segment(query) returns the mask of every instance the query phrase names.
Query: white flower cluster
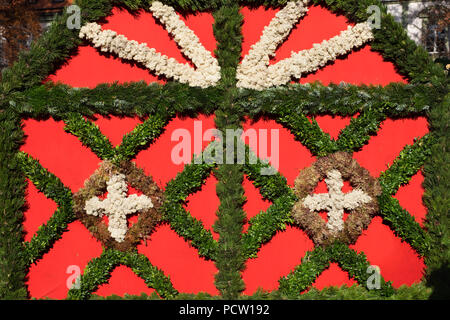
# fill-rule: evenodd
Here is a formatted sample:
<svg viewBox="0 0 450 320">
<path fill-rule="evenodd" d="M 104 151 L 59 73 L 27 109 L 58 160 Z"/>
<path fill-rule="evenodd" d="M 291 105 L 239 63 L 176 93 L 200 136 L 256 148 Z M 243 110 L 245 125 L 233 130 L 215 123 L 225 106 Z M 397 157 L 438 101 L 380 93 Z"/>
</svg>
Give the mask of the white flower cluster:
<svg viewBox="0 0 450 320">
<path fill-rule="evenodd" d="M 242 63 L 238 70 L 238 87 L 261 90 L 274 86 L 288 84 L 292 77 L 300 79 L 302 74 L 313 72 L 324 66 L 328 63 L 373 39 L 372 29 L 368 23 L 360 23 L 343 31 L 338 35 L 329 40 L 325 40 L 319 44 L 314 44 L 312 49 L 307 50 L 303 50 L 297 53 L 292 52 L 291 57 L 269 66 L 270 59 L 275 53 L 276 48 L 283 42 L 300 17 L 306 13 L 307 9 L 305 6 L 307 1 L 303 1 L 289 2 L 285 8 L 281 10 L 278 14 L 265 29 L 261 38 L 258 43 L 254 45 L 248 55 L 244 58 Z"/>
<path fill-rule="evenodd" d="M 284 41 L 300 18 L 307 13 L 308 9 L 307 5 L 309 0 L 289 1 L 286 6 L 277 13 L 268 26 L 264 28 L 261 38 L 256 44 L 252 45 L 249 52 L 242 61 L 237 70 L 237 87 L 259 89 L 272 86 L 271 84 L 277 79 L 279 75 L 267 73 L 270 60 L 274 55 L 279 45 Z"/>
<path fill-rule="evenodd" d="M 150 9 L 155 17 L 164 25 L 166 29 L 173 37 L 185 55 L 190 59 L 197 69 L 193 69 L 189 64 L 178 63 L 174 58 L 170 58 L 157 52 L 154 48 L 149 48 L 146 43 L 139 43 L 133 40 L 128 40 L 125 36 L 118 34 L 114 31 L 110 30 L 102 30 L 101 26 L 96 23 L 88 23 L 81 28 L 79 36 L 89 40 L 93 43 L 94 47 L 98 48 L 103 52 L 108 52 L 116 54 L 121 58 L 134 61 L 142 64 L 157 74 L 172 78 L 182 83 L 186 83 L 192 86 L 207 87 L 216 85 L 220 79 L 220 67 L 216 58 L 214 58 L 210 52 L 205 49 L 193 31 L 188 28 L 180 18 L 172 7 L 165 5 L 158 1 L 154 1 L 151 6 Z"/>
<path fill-rule="evenodd" d="M 125 179 L 125 175 L 121 174 L 110 176 L 110 179 L 107 183 L 107 189 L 108 195 L 105 200 L 100 200 L 97 196 L 87 201 L 85 205 L 85 210 L 88 215 L 98 216 L 101 217 L 105 214 L 109 217 L 108 230 L 113 238 L 118 242 L 123 242 L 128 229 L 127 222 L 127 215 L 128 215 L 147 209 L 152 208 L 153 204 L 150 198 L 144 195 L 140 196 L 134 194 L 127 197 L 127 193 L 128 187 Z"/>
<path fill-rule="evenodd" d="M 327 185 L 329 193 L 309 195 L 303 200 L 303 205 L 311 211 L 320 211 L 324 210 L 328 211 L 328 221 L 327 226 L 330 231 L 334 233 L 341 231 L 344 227 L 344 222 L 343 218 L 344 214 L 344 210 L 352 210 L 364 204 L 369 203 L 372 199 L 370 196 L 360 189 L 356 189 L 350 192 L 345 194 L 341 191 L 344 184 L 341 173 L 337 170 L 331 170 L 327 175 L 325 182 Z"/>
</svg>

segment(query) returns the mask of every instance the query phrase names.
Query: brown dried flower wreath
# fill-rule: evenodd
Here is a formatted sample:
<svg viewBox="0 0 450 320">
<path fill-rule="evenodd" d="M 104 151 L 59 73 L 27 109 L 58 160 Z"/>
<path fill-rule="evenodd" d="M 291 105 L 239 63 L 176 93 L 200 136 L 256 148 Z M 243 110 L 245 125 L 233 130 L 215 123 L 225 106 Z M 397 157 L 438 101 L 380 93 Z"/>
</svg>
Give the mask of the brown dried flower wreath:
<svg viewBox="0 0 450 320">
<path fill-rule="evenodd" d="M 85 183 L 84 187 L 77 192 L 73 197 L 73 201 L 74 211 L 77 217 L 95 237 L 107 248 L 113 248 L 122 251 L 128 251 L 134 248 L 143 240 L 147 239 L 150 235 L 157 223 L 161 221 L 160 209 L 163 203 L 163 193 L 156 184 L 151 177 L 146 176 L 142 169 L 137 168 L 133 162 L 123 162 L 118 167 L 109 161 L 104 161 L 96 171 Z M 106 193 L 107 183 L 111 176 L 117 174 L 124 174 L 129 185 L 151 199 L 153 204 L 153 208 L 141 211 L 138 217 L 138 221 L 130 227 L 123 242 L 117 242 L 110 234 L 107 226 L 100 217 L 88 215 L 85 210 L 86 201 L 94 197 L 98 197 Z"/>
<path fill-rule="evenodd" d="M 295 220 L 306 232 L 316 246 L 330 244 L 335 241 L 339 240 L 347 244 L 354 244 L 363 231 L 367 228 L 373 217 L 378 211 L 378 206 L 377 197 L 381 194 L 382 190 L 378 182 L 375 178 L 371 177 L 369 171 L 363 168 L 353 159 L 351 154 L 343 152 L 338 152 L 318 159 L 312 166 L 301 171 L 295 182 L 294 192 L 300 200 L 294 205 L 292 212 Z M 343 230 L 336 233 L 331 232 L 327 227 L 325 220 L 316 212 L 312 211 L 303 204 L 304 199 L 309 195 L 313 194 L 314 190 L 320 181 L 325 179 L 331 170 L 338 170 L 341 174 L 343 179 L 349 181 L 352 188 L 361 190 L 371 197 L 371 201 L 360 206 L 350 211 L 351 213 L 345 221 Z"/>
</svg>

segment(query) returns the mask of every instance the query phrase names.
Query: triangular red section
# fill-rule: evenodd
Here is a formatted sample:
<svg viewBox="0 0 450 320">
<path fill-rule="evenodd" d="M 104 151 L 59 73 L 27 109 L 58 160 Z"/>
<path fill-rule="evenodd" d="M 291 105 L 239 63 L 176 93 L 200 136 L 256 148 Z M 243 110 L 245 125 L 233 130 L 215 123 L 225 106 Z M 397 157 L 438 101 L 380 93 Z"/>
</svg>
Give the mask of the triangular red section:
<svg viewBox="0 0 450 320">
<path fill-rule="evenodd" d="M 28 184 L 26 198 L 28 208 L 24 213 L 24 220 L 23 225 L 25 233 L 25 241 L 30 241 L 40 226 L 47 223 L 48 219 L 50 219 L 55 212 L 57 208 L 56 204 L 53 200 L 49 199 L 42 193 L 41 193 L 31 181 L 28 181 Z"/>
<path fill-rule="evenodd" d="M 338 16 L 321 6 L 310 6 L 307 14 L 303 17 L 292 31 L 287 39 L 278 49 L 272 63 L 275 63 L 291 56 L 291 53 L 311 49 L 315 43 L 320 43 L 324 40 L 328 40 L 340 34 L 340 32 L 346 30 L 349 25 L 352 25 L 345 16 Z M 324 28 L 324 21 L 326 21 L 326 28 Z"/>
<path fill-rule="evenodd" d="M 51 119 L 40 121 L 30 119 L 24 121 L 24 131 L 26 136 L 25 143 L 20 150 L 27 153 L 40 162 L 42 166 L 61 179 L 62 183 L 74 192 L 76 192 L 84 186 L 84 182 L 94 173 L 101 161 L 91 150 L 81 144 L 78 138 L 64 131 L 65 124 L 61 121 L 55 121 Z"/>
<path fill-rule="evenodd" d="M 133 295 L 140 295 L 143 293 L 149 295 L 156 291 L 146 285 L 144 280 L 136 275 L 131 269 L 125 266 L 119 266 L 111 272 L 111 276 L 107 283 L 100 286 L 94 294 L 104 297 L 113 295 L 117 295 L 122 297 L 126 294 Z"/>
<path fill-rule="evenodd" d="M 409 183 L 405 185 L 400 187 L 397 193 L 394 197 L 399 200 L 400 205 L 410 213 L 422 227 L 427 213 L 427 209 L 424 204 L 422 200 L 422 196 L 424 192 L 424 189 L 422 185 L 424 178 L 422 172 L 418 172 L 417 174 L 413 176 Z"/>
<path fill-rule="evenodd" d="M 390 62 L 384 60 L 380 54 L 371 50 L 369 44 L 361 49 L 353 51 L 344 59 L 340 58 L 314 73 L 306 75 L 299 82 L 303 84 L 319 81 L 325 85 L 344 82 L 356 85 L 366 84 L 381 85 L 386 85 L 392 82 L 399 82 L 406 83 L 405 79 L 397 72 L 395 66 Z M 285 42 L 280 45 L 275 57 L 271 63 L 275 63 L 291 56 L 291 53 L 312 48 L 314 43 L 320 43 L 335 36 L 352 24 L 343 15 L 337 16 L 322 6 L 310 6 L 307 14 L 298 23 Z M 259 41 L 265 26 L 269 24 L 279 10 L 267 9 L 261 7 L 254 9 L 243 7 L 242 12 L 244 17 L 243 34 L 243 43 L 242 58 L 248 53 L 251 46 Z M 323 27 L 326 20 L 326 28 Z"/>
<path fill-rule="evenodd" d="M 109 117 L 99 116 L 97 120 L 93 121 L 99 128 L 103 135 L 105 135 L 111 142 L 113 146 L 117 146 L 121 144 L 124 136 L 134 130 L 142 121 L 138 117 L 132 118 L 122 118 L 114 116 Z"/>
<path fill-rule="evenodd" d="M 350 124 L 351 118 L 352 117 L 348 117 L 332 116 L 327 115 L 323 116 L 318 116 L 314 117 L 319 126 L 324 132 L 329 134 L 331 138 L 336 140 L 338 137 L 341 131 L 342 130 Z"/>
<path fill-rule="evenodd" d="M 394 287 L 398 287 L 404 284 L 409 286 L 413 284 L 421 281 L 425 267 L 424 260 L 411 247 L 411 246 L 394 235 L 393 231 L 386 225 L 382 221 L 381 217 L 375 217 L 368 228 L 351 248 L 359 252 L 364 252 L 369 262 L 373 265 L 380 267 L 381 274 L 386 281 L 392 281 Z"/>
<path fill-rule="evenodd" d="M 376 136 L 371 137 L 369 143 L 363 147 L 361 151 L 354 153 L 354 157 L 360 165 L 368 170 L 373 177 L 378 177 L 380 172 L 388 169 L 388 164 L 392 164 L 397 157 L 407 144 L 411 146 L 414 142 L 414 138 L 421 138 L 429 132 L 428 123 L 426 118 L 421 117 L 416 119 L 402 119 L 396 120 L 388 119 L 382 123 L 380 128 Z"/>
<path fill-rule="evenodd" d="M 244 176 L 243 186 L 245 193 L 246 201 L 243 207 L 244 212 L 245 210 L 247 220 L 249 220 L 253 217 L 261 213 L 261 211 L 264 212 L 271 206 L 272 202 L 263 199 L 260 192 L 258 188 L 255 187 L 251 181 L 249 181 L 247 176 Z M 248 230 L 249 224 L 245 223 L 243 227 L 243 231 L 245 232 Z"/>
<path fill-rule="evenodd" d="M 152 264 L 162 270 L 166 276 L 170 276 L 174 288 L 183 293 L 193 293 L 206 292 L 212 295 L 218 295 L 218 291 L 214 285 L 214 275 L 218 272 L 213 261 L 203 259 L 198 256 L 198 251 L 187 243 L 172 230 L 169 225 L 161 225 L 155 230 L 150 239 L 138 246 L 139 253 L 145 254 L 150 260 Z"/>
<path fill-rule="evenodd" d="M 296 266 L 300 264 L 302 259 L 307 251 L 312 250 L 314 246 L 312 242 L 302 230 L 294 227 L 288 226 L 286 230 L 276 234 L 271 241 L 262 246 L 255 259 L 249 259 L 246 264 L 246 268 L 242 274 L 246 287 L 244 294 L 249 295 L 253 294 L 259 287 L 267 291 L 271 291 L 278 288 L 279 284 L 278 280 L 282 277 L 290 273 Z"/>
<path fill-rule="evenodd" d="M 163 134 L 154 141 L 147 150 L 140 151 L 135 160 L 137 166 L 143 169 L 147 175 L 151 175 L 160 188 L 164 188 L 169 181 L 176 177 L 177 173 L 182 172 L 184 168 L 184 164 L 176 164 L 172 158 L 172 151 L 181 141 L 179 140 L 173 141 L 172 137 L 175 131 L 182 130 L 184 133 L 189 132 L 189 137 L 191 148 L 191 153 L 188 158 L 191 160 L 195 150 L 194 139 L 201 143 L 202 150 L 207 147 L 210 142 L 203 140 L 204 133 L 208 130 L 215 128 L 214 116 L 207 116 L 201 115 L 195 119 L 189 118 L 174 118 L 165 128 Z M 196 134 L 195 130 L 196 126 L 197 121 L 197 128 L 201 128 L 201 133 Z"/>
<path fill-rule="evenodd" d="M 216 193 L 216 186 L 218 182 L 214 175 L 211 175 L 205 182 L 200 191 L 199 191 L 194 194 L 190 195 L 187 199 L 187 204 L 185 207 L 190 213 L 192 216 L 201 221 L 206 229 L 211 231 L 213 235 L 214 239 L 218 240 L 220 235 L 213 231 L 213 226 L 217 219 L 216 213 L 219 207 L 220 201 Z"/>
<path fill-rule="evenodd" d="M 64 232 L 61 239 L 57 241 L 49 252 L 45 254 L 37 263 L 30 266 L 27 285 L 31 297 L 36 299 L 47 297 L 53 299 L 62 299 L 66 298 L 70 286 L 72 286 L 71 277 L 75 275 L 75 269 L 78 269 L 82 274 L 84 269 L 90 260 L 101 255 L 102 251 L 101 242 L 100 244 L 78 220 L 68 225 L 68 230 Z"/>
<path fill-rule="evenodd" d="M 296 178 L 301 170 L 308 167 L 313 163 L 315 159 L 311 154 L 308 149 L 295 139 L 294 135 L 287 129 L 273 120 L 260 120 L 256 122 L 249 120 L 243 123 L 243 130 L 253 129 L 257 131 L 258 137 L 260 137 L 260 130 L 267 130 L 267 138 L 269 146 L 267 146 L 267 149 L 270 153 L 272 143 L 278 143 L 278 148 L 274 148 L 279 151 L 279 171 L 287 180 L 288 185 L 293 186 Z M 278 131 L 279 140 L 273 139 L 271 138 L 276 136 L 272 130 Z M 259 152 L 261 150 L 254 150 L 250 147 L 258 156 L 261 156 Z"/>
<path fill-rule="evenodd" d="M 339 267 L 337 263 L 330 263 L 330 267 L 323 272 L 315 281 L 313 285 L 317 289 L 321 290 L 326 287 L 335 286 L 340 287 L 343 285 L 351 286 L 358 283 L 354 280 L 349 278 L 348 273 L 344 271 Z"/>
</svg>

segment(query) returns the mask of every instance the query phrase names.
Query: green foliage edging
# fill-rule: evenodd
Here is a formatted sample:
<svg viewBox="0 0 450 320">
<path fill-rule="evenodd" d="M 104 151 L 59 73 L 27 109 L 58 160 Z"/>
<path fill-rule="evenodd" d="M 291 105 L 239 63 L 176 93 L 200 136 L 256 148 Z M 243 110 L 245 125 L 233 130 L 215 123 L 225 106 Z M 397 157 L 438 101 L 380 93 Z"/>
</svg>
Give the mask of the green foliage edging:
<svg viewBox="0 0 450 320">
<path fill-rule="evenodd" d="M 399 71 L 410 79 L 411 85 L 392 84 L 384 88 L 376 87 L 297 85 L 256 92 L 235 89 L 235 68 L 239 62 L 242 18 L 238 13 L 237 2 L 229 0 L 220 1 L 166 0 L 167 4 L 173 5 L 180 11 L 214 10 L 214 31 L 218 44 L 216 53 L 222 67 L 222 82 L 218 87 L 204 90 L 171 83 L 163 86 L 142 84 L 102 85 L 93 90 L 69 88 L 65 86 L 40 86 L 41 81 L 69 56 L 80 43 L 76 32 L 64 28 L 67 14 L 63 14 L 43 37 L 33 44 L 30 51 L 22 53 L 18 62 L 4 72 L 0 90 L 0 116 L 2 128 L 0 156 L 1 164 L 0 204 L 1 214 L 0 232 L 4 235 L 0 252 L 5 282 L 0 281 L 0 298 L 24 298 L 26 294 L 24 284 L 26 265 L 44 251 L 57 236 L 70 215 L 62 201 L 54 219 L 54 227 L 47 227 L 52 236 L 37 236 L 43 240 L 24 261 L 17 258 L 22 250 L 21 208 L 24 202 L 24 172 L 16 169 L 23 160 L 33 167 L 33 161 L 23 155 L 16 156 L 23 134 L 20 129 L 20 117 L 67 119 L 72 113 L 87 116 L 110 114 L 124 116 L 148 116 L 160 114 L 160 125 L 148 122 L 125 139 L 123 159 L 130 159 L 143 146 L 150 143 L 173 115 L 194 115 L 198 112 L 210 114 L 216 110 L 216 124 L 219 129 L 238 128 L 245 115 L 254 118 L 267 115 L 285 125 L 315 154 L 321 156 L 340 150 L 355 151 L 365 144 L 385 117 L 400 117 L 425 115 L 429 118 L 433 139 L 425 138 L 404 149 L 395 164 L 380 177 L 385 189 L 379 203 L 386 204 L 381 212 L 397 233 L 410 243 L 419 253 L 425 254 L 428 283 L 435 289 L 431 297 L 448 295 L 448 281 L 438 280 L 449 276 L 448 223 L 446 215 L 449 206 L 448 199 L 448 110 L 449 100 L 447 79 L 441 68 L 432 62 L 425 51 L 408 38 L 400 25 L 395 22 L 378 0 L 312 0 L 316 4 L 325 5 L 336 13 L 343 13 L 353 21 L 367 20 L 368 15 L 365 9 L 372 4 L 382 7 L 382 29 L 376 30 L 372 48 L 397 65 Z M 289 223 L 288 208 L 295 199 L 288 195 L 282 200 L 282 177 L 265 180 L 254 175 L 255 168 L 236 167 L 228 183 L 225 178 L 227 169 L 219 166 L 217 173 L 219 180 L 218 193 L 222 199 L 236 199 L 238 204 L 219 211 L 219 225 L 223 225 L 219 244 L 185 211 L 180 202 L 173 201 L 166 212 L 171 225 L 176 217 L 184 217 L 176 227 L 179 233 L 185 225 L 189 231 L 186 235 L 205 257 L 216 258 L 220 276 L 216 280 L 227 297 L 236 297 L 242 289 L 242 283 L 238 278 L 246 256 L 251 256 L 259 249 L 254 245 L 245 246 L 248 241 L 237 236 L 242 227 L 242 189 L 233 190 L 245 173 L 261 188 L 263 196 L 280 203 L 271 207 L 267 213 L 252 219 L 252 230 L 266 230 L 253 236 L 261 243 Z M 425 183 L 426 190 L 424 198 L 429 211 L 425 225 L 427 233 L 390 197 L 400 185 L 406 183 L 425 162 Z M 131 0 L 79 0 L 83 15 L 83 22 L 97 20 L 108 15 L 115 4 L 133 10 L 148 7 L 151 1 Z M 314 120 L 311 124 L 305 116 L 317 114 L 353 115 L 361 113 L 335 142 L 322 132 Z M 113 156 L 107 142 L 98 133 L 83 142 L 95 150 L 99 142 L 98 154 L 104 158 Z M 287 2 L 273 0 L 259 1 L 240 1 L 241 4 L 279 6 Z M 42 179 L 52 180 L 48 173 L 29 170 L 26 175 L 40 174 Z M 230 253 L 235 270 L 230 269 L 222 259 L 231 258 L 224 253 Z M 83 126 L 78 116 L 78 125 L 67 129 L 75 133 Z M 43 184 L 49 195 L 55 184 Z M 95 133 L 95 129 L 85 122 L 87 132 Z M 311 134 L 305 136 L 305 130 L 310 130 Z M 267 182 L 271 187 L 261 186 Z"/>
</svg>

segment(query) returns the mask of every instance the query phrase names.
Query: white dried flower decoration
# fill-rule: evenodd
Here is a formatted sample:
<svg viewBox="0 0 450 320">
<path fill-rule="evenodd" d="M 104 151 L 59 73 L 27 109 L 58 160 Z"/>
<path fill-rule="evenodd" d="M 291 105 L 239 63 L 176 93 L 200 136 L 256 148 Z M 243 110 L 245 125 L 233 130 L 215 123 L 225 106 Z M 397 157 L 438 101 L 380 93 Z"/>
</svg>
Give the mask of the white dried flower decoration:
<svg viewBox="0 0 450 320">
<path fill-rule="evenodd" d="M 98 216 L 101 217 L 105 214 L 109 217 L 108 226 L 108 230 L 113 238 L 118 242 L 123 242 L 128 229 L 127 222 L 127 216 L 140 211 L 153 208 L 153 204 L 150 198 L 144 195 L 140 196 L 133 194 L 127 197 L 127 193 L 128 187 L 125 179 L 125 175 L 121 174 L 110 176 L 110 179 L 107 183 L 107 189 L 108 195 L 105 200 L 100 200 L 97 196 L 87 201 L 85 205 L 85 210 L 88 215 Z"/>
<path fill-rule="evenodd" d="M 165 5 L 158 1 L 154 1 L 151 6 L 150 9 L 154 16 L 164 25 L 166 29 L 173 37 L 176 43 L 180 46 L 181 50 L 192 62 L 197 69 L 193 69 L 189 64 L 178 63 L 174 58 L 170 58 L 157 52 L 154 48 L 149 48 L 146 43 L 139 43 L 133 40 L 128 40 L 124 35 L 119 35 L 115 32 L 111 30 L 102 30 L 101 26 L 96 23 L 88 23 L 81 28 L 79 36 L 89 40 L 98 48 L 103 52 L 109 52 L 117 54 L 121 58 L 134 61 L 145 65 L 149 70 L 153 71 L 158 75 L 163 75 L 168 78 L 172 78 L 182 83 L 187 83 L 192 86 L 197 86 L 205 88 L 216 85 L 220 79 L 220 67 L 217 59 L 212 56 L 211 52 L 206 50 L 192 30 L 188 28 L 180 18 L 172 7 Z"/>
<path fill-rule="evenodd" d="M 237 87 L 260 90 L 289 83 L 292 78 L 300 79 L 303 74 L 313 72 L 324 66 L 328 63 L 373 39 L 371 28 L 368 23 L 359 23 L 329 40 L 325 40 L 319 44 L 314 44 L 312 49 L 292 52 L 291 57 L 270 66 L 270 58 L 274 56 L 278 46 L 283 43 L 300 18 L 308 11 L 307 7 L 309 0 L 289 1 L 286 6 L 277 13 L 268 26 L 266 26 L 260 39 L 251 49 L 237 69 Z M 204 88 L 216 85 L 221 78 L 219 62 L 203 46 L 196 35 L 183 22 L 172 7 L 165 5 L 158 1 L 154 1 L 149 9 L 153 14 L 165 27 L 180 47 L 182 52 L 194 63 L 196 70 L 186 64 L 179 63 L 174 59 L 158 53 L 155 49 L 147 47 L 147 44 L 128 39 L 124 36 L 110 30 L 102 30 L 101 26 L 95 23 L 88 23 L 80 29 L 80 38 L 86 38 L 102 51 L 114 53 L 122 58 L 135 61 L 144 65 L 150 70 L 183 83 Z"/>
<path fill-rule="evenodd" d="M 250 51 L 244 58 L 237 71 L 238 87 L 260 90 L 289 83 L 292 77 L 300 79 L 302 74 L 313 72 L 326 65 L 328 62 L 336 60 L 337 57 L 345 54 L 373 39 L 371 28 L 368 23 L 361 23 L 357 24 L 353 27 L 349 26 L 347 30 L 343 31 L 338 35 L 329 40 L 325 40 L 319 44 L 314 44 L 312 49 L 307 50 L 303 50 L 297 53 L 292 52 L 291 57 L 269 66 L 270 58 L 275 56 L 276 49 L 284 41 L 300 18 L 308 11 L 307 5 L 309 0 L 290 1 L 282 10 L 280 10 L 276 15 L 269 25 L 265 27 L 262 35 L 259 41 L 253 45 Z"/>
<path fill-rule="evenodd" d="M 311 211 L 320 211 L 324 210 L 328 211 L 328 220 L 327 227 L 331 232 L 336 233 L 344 229 L 344 219 L 343 221 L 344 210 L 352 210 L 362 205 L 370 202 L 372 198 L 362 190 L 357 189 L 345 194 L 341 190 L 344 184 L 341 173 L 337 170 L 331 170 L 327 175 L 325 182 L 328 188 L 329 193 L 309 195 L 303 200 L 303 205 Z"/>
</svg>

